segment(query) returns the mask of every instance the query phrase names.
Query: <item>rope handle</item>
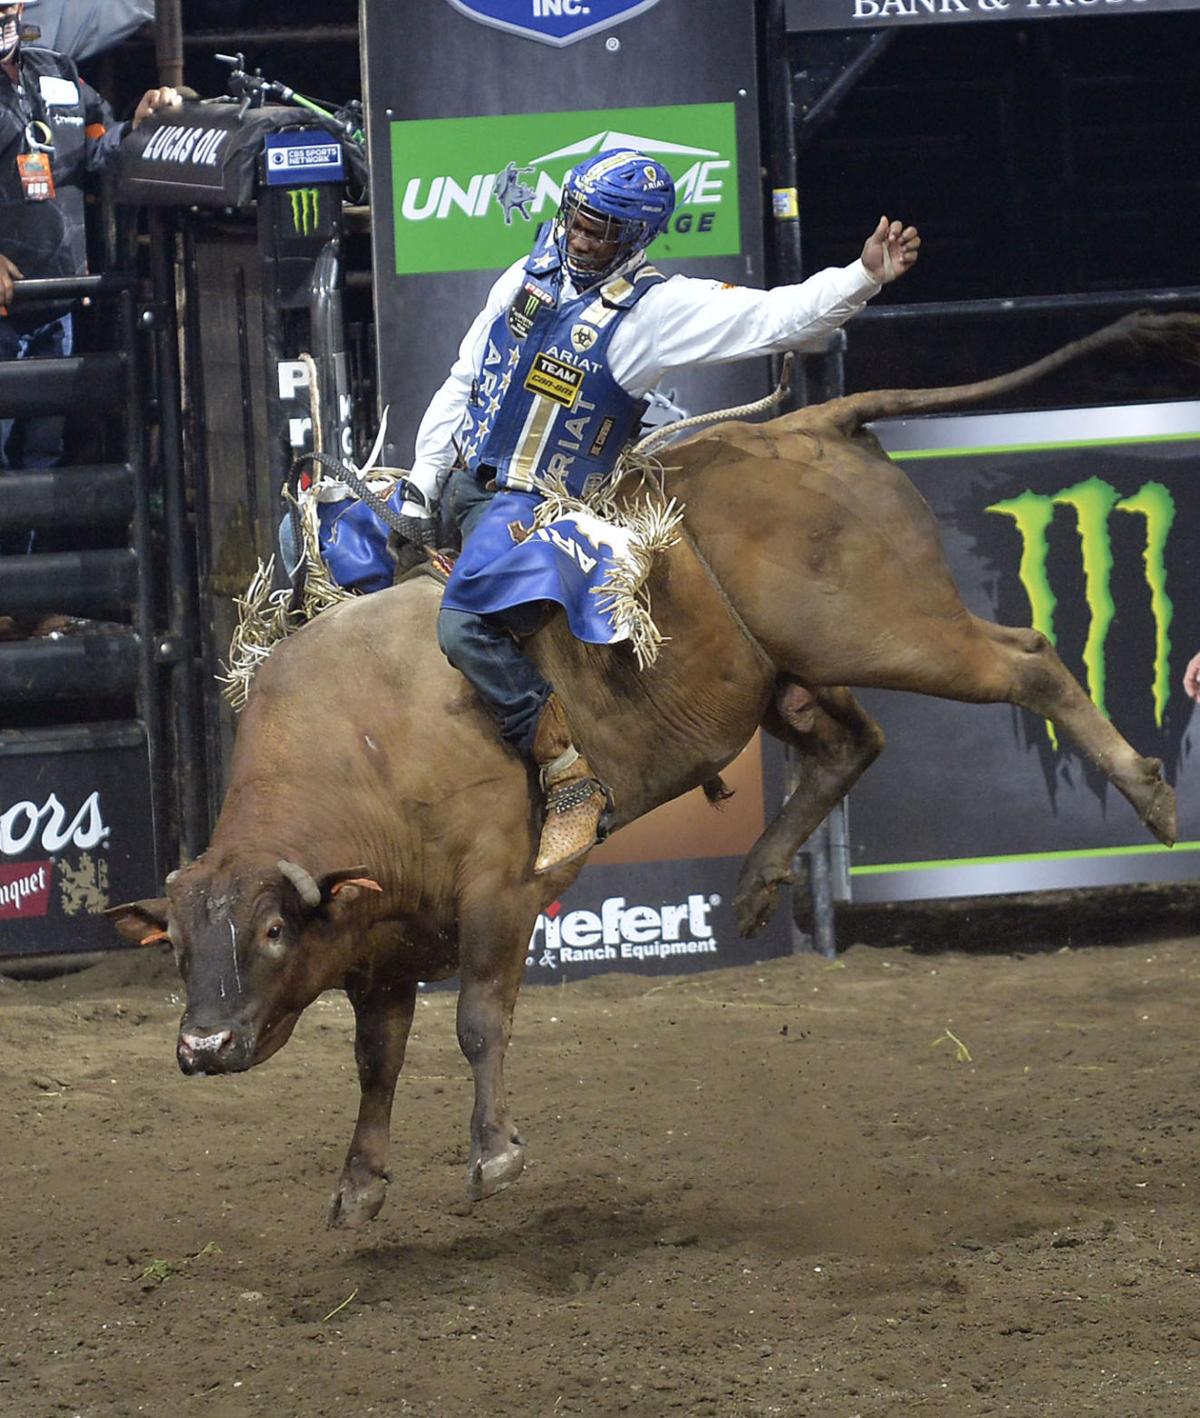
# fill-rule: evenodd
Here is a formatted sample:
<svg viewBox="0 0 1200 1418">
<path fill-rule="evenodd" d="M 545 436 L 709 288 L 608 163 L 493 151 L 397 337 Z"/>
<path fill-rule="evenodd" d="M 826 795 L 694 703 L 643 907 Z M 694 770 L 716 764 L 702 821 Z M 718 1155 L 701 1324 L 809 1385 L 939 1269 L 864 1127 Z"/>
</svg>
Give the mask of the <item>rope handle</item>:
<svg viewBox="0 0 1200 1418">
<path fill-rule="evenodd" d="M 401 516 L 382 498 L 374 491 L 352 466 L 325 453 L 312 451 L 303 453 L 296 458 L 289 479 L 289 485 L 294 486 L 301 465 L 306 462 L 314 462 L 329 470 L 336 480 L 345 483 L 358 499 L 365 503 L 391 531 L 400 531 Z M 406 499 L 418 502 L 428 511 L 430 507 L 428 498 L 418 487 L 406 478 L 398 478 L 394 481 L 403 491 Z"/>
<path fill-rule="evenodd" d="M 778 385 L 773 392 L 754 402 L 735 407 L 709 412 L 673 422 L 656 429 L 637 443 L 629 452 L 634 456 L 652 454 L 655 450 L 685 430 L 728 419 L 746 417 L 766 411 L 781 402 L 790 390 L 795 356 L 791 350 L 784 355 Z"/>
</svg>

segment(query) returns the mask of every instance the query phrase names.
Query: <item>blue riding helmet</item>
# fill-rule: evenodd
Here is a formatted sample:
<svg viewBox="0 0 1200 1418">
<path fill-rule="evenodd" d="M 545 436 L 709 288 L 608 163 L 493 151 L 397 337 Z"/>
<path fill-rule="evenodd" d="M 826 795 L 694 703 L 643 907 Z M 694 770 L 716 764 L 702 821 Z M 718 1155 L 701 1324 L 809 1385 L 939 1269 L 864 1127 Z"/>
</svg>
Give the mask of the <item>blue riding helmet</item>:
<svg viewBox="0 0 1200 1418">
<path fill-rule="evenodd" d="M 583 289 L 597 282 L 623 265 L 664 230 L 675 208 L 675 190 L 672 176 L 660 162 L 630 149 L 615 149 L 602 152 L 580 162 L 565 177 L 555 231 L 557 248 L 574 282 Z M 616 243 L 615 253 L 603 265 L 569 254 L 568 239 L 573 223 L 581 214 L 604 226 L 593 234 L 600 241 Z"/>
</svg>

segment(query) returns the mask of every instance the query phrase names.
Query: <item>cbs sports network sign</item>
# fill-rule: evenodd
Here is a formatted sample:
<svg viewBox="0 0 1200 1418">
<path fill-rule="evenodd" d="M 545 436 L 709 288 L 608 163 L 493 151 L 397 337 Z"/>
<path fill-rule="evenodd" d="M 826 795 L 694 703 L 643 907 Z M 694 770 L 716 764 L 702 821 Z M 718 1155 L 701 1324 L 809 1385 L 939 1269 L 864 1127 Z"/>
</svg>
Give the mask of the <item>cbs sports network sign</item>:
<svg viewBox="0 0 1200 1418">
<path fill-rule="evenodd" d="M 607 149 L 627 146 L 655 158 L 667 167 L 676 183 L 677 203 L 669 228 L 651 247 L 651 258 L 675 260 L 735 254 L 740 248 L 735 106 L 731 102 L 688 105 L 406 121 L 391 123 L 395 272 L 407 275 L 500 269 L 528 251 L 537 227 L 556 213 L 565 175 L 578 161 Z"/>
</svg>

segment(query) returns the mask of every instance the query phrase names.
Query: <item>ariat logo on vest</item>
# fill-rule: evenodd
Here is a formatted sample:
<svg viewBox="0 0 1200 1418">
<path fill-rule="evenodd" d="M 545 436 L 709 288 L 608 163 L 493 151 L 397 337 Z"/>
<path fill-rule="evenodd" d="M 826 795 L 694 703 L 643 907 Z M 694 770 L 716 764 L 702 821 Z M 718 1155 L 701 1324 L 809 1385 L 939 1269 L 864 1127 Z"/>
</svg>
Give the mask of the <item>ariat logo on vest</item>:
<svg viewBox="0 0 1200 1418">
<path fill-rule="evenodd" d="M 540 352 L 535 358 L 524 382 L 524 387 L 531 392 L 545 397 L 568 408 L 573 408 L 578 398 L 584 377 L 583 372 Z"/>
<path fill-rule="evenodd" d="M 570 337 L 573 348 L 580 353 L 586 352 L 595 344 L 598 338 L 598 331 L 590 326 L 580 323 L 572 327 Z"/>
</svg>

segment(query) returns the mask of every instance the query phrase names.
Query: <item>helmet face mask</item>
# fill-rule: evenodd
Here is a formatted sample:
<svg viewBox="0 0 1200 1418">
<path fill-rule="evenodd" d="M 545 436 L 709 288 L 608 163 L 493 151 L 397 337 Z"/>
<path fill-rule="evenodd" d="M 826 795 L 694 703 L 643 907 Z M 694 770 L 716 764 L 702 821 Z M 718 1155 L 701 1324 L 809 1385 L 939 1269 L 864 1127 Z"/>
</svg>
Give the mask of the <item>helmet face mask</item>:
<svg viewBox="0 0 1200 1418">
<path fill-rule="evenodd" d="M 624 220 L 595 210 L 565 194 L 559 216 L 559 239 L 568 270 L 577 285 L 594 283 L 624 264 L 649 241 L 644 222 Z"/>
<path fill-rule="evenodd" d="M 565 179 L 554 235 L 561 257 L 573 281 L 583 289 L 594 284 L 626 264 L 665 228 L 675 205 L 674 183 L 666 169 L 654 160 L 631 150 L 613 150 L 599 153 L 575 166 Z"/>
</svg>

